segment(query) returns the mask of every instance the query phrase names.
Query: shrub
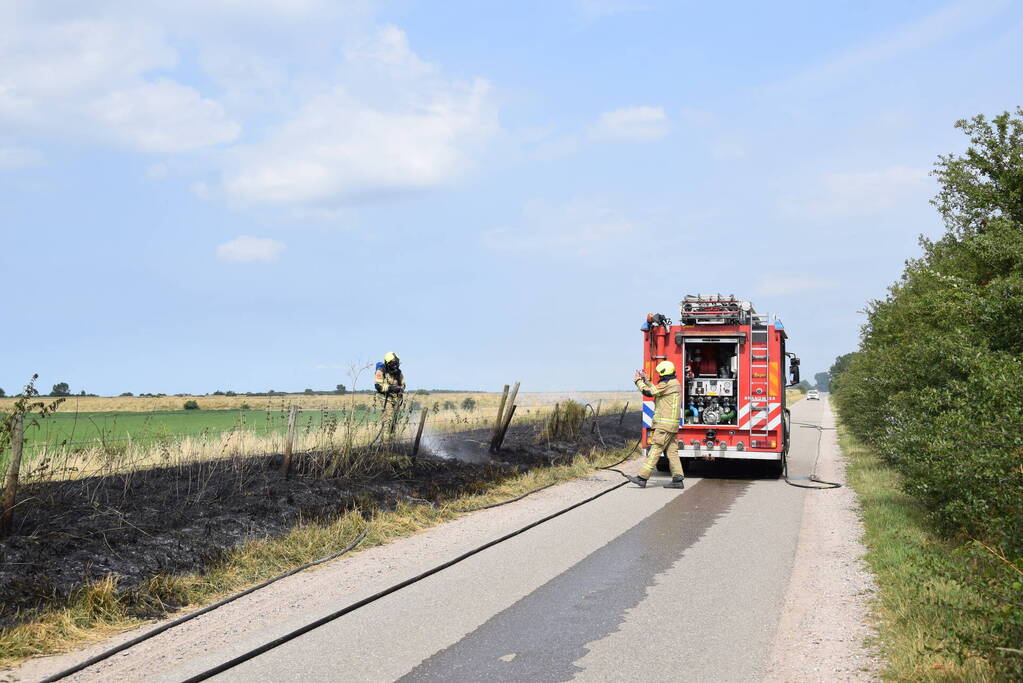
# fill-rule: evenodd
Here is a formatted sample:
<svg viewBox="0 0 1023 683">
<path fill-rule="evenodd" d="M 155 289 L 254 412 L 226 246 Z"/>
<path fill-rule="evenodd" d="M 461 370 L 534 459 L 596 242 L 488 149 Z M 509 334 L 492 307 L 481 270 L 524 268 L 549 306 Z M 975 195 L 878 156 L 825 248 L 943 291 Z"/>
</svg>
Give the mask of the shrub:
<svg viewBox="0 0 1023 683">
<path fill-rule="evenodd" d="M 183 409 L 188 410 L 199 410 L 200 407 L 196 400 L 189 400 L 184 402 Z"/>
<path fill-rule="evenodd" d="M 466 411 L 471 412 L 475 410 L 477 406 L 476 400 L 471 397 L 465 397 L 461 403 L 461 408 Z"/>
<path fill-rule="evenodd" d="M 859 351 L 839 358 L 831 369 L 833 394 L 844 422 L 904 476 L 906 491 L 924 504 L 938 529 L 959 542 L 970 559 L 970 571 L 949 570 L 948 579 L 970 585 L 988 598 L 985 604 L 969 608 L 991 625 L 984 637 L 952 633 L 961 656 L 980 653 L 1009 677 L 1023 677 L 1023 658 L 1018 649 L 1023 639 L 1023 583 L 1023 516 L 1019 502 L 1023 499 L 1023 402 L 1019 401 L 1023 373 L 1023 217 L 1023 109 L 1017 109 L 1017 119 L 1006 113 L 989 122 L 982 117 L 956 123 L 971 136 L 972 145 L 965 156 L 941 156 L 934 172 L 942 186 L 934 202 L 948 227 L 943 238 L 933 242 L 922 238 L 923 257 L 909 261 L 900 281 L 890 287 L 887 298 L 869 303 Z"/>
<path fill-rule="evenodd" d="M 448 400 L 443 401 L 443 410 L 455 410 L 457 406 L 454 401 Z"/>
</svg>

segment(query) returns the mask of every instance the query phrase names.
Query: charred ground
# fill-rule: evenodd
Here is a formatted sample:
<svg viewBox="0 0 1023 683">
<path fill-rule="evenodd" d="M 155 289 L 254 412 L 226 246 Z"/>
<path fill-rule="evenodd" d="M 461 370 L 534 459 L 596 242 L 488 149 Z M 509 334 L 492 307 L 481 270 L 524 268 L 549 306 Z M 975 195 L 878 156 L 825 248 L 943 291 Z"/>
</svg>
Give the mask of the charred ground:
<svg viewBox="0 0 1023 683">
<path fill-rule="evenodd" d="M 438 503 L 461 494 L 482 492 L 494 483 L 518 473 L 557 464 L 595 446 L 614 448 L 630 444 L 639 432 L 639 412 L 624 416 L 610 415 L 584 421 L 576 439 L 538 442 L 538 425 L 513 425 L 499 454 L 488 454 L 489 430 L 478 430 L 429 438 L 414 466 L 382 468 L 370 477 L 324 477 L 316 471 L 321 453 L 297 453 L 293 475 L 286 479 L 279 472 L 280 454 L 216 460 L 175 467 L 164 467 L 70 481 L 39 483 L 25 487 L 20 494 L 15 534 L 0 541 L 0 627 L 9 627 L 29 617 L 39 607 L 60 605 L 84 586 L 108 576 L 115 577 L 119 591 L 130 591 L 156 576 L 202 571 L 248 540 L 283 535 L 299 523 L 328 522 L 355 508 L 367 514 L 410 500 Z"/>
</svg>

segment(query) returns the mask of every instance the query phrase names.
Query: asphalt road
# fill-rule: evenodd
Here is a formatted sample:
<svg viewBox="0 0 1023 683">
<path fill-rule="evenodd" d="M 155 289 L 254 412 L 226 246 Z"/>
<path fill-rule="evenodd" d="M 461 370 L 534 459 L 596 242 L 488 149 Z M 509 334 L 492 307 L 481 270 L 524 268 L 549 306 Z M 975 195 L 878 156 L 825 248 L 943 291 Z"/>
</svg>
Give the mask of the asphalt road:
<svg viewBox="0 0 1023 683">
<path fill-rule="evenodd" d="M 748 681 L 763 678 L 794 559 L 806 491 L 735 468 L 693 468 L 684 491 L 662 488 L 667 476 L 657 475 L 645 490 L 627 486 L 292 641 L 216 677 L 218 681 L 286 680 L 445 681 L 683 680 L 700 681 Z M 789 469 L 793 476 L 810 474 L 816 452 L 817 431 L 794 424 Z M 824 403 L 802 401 L 792 406 L 793 421 L 820 424 Z M 308 621 L 342 606 L 334 603 L 308 615 Z"/>
</svg>

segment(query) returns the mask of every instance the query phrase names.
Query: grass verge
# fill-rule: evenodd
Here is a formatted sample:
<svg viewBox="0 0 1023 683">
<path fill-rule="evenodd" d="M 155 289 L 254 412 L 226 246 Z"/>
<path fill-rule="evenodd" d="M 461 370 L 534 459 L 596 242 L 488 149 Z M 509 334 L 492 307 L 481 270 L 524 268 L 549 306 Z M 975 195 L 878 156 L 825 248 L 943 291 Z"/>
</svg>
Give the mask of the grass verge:
<svg viewBox="0 0 1023 683">
<path fill-rule="evenodd" d="M 849 483 L 859 496 L 865 530 L 866 559 L 874 572 L 879 590 L 873 606 L 879 632 L 881 651 L 889 667 L 883 672 L 885 680 L 911 681 L 995 681 L 1000 679 L 980 657 L 959 657 L 949 635 L 956 630 L 985 630 L 986 623 L 970 623 L 968 613 L 950 606 L 974 604 L 982 598 L 967 587 L 942 577 L 935 569 L 969 561 L 955 551 L 955 546 L 939 537 L 928 522 L 924 507 L 902 490 L 901 476 L 838 424 L 839 444 L 848 461 L 847 474 Z"/>
<path fill-rule="evenodd" d="M 234 550 L 223 560 L 204 573 L 156 576 L 136 590 L 118 593 L 116 582 L 111 578 L 83 587 L 64 606 L 40 611 L 24 623 L 0 631 L 0 667 L 7 668 L 27 658 L 66 651 L 136 627 L 180 607 L 195 609 L 284 572 L 298 565 L 326 556 L 349 544 L 367 526 L 367 537 L 353 553 L 380 545 L 461 516 L 464 510 L 506 500 L 547 484 L 564 482 L 584 476 L 625 456 L 632 447 L 580 454 L 567 464 L 535 469 L 491 484 L 481 484 L 482 493 L 464 495 L 434 506 L 401 503 L 395 510 L 373 511 L 367 519 L 361 510 L 354 510 L 327 524 L 302 524 L 280 537 L 250 541 Z"/>
</svg>

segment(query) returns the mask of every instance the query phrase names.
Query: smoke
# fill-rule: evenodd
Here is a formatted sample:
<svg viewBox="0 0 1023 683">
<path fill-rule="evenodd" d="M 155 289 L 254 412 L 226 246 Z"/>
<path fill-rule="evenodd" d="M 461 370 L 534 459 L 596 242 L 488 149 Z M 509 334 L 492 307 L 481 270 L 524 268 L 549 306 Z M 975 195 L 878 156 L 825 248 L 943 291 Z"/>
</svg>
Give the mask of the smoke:
<svg viewBox="0 0 1023 683">
<path fill-rule="evenodd" d="M 422 435 L 422 445 L 427 453 L 446 460 L 455 460 L 468 463 L 483 463 L 489 461 L 490 457 L 487 444 L 480 442 L 452 439 L 450 435 L 435 434 L 427 427 Z"/>
</svg>

